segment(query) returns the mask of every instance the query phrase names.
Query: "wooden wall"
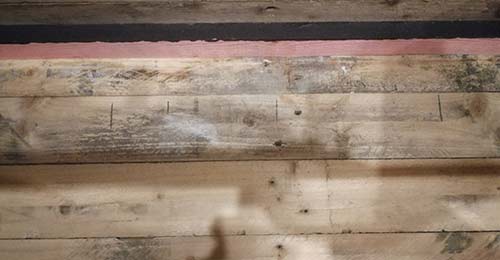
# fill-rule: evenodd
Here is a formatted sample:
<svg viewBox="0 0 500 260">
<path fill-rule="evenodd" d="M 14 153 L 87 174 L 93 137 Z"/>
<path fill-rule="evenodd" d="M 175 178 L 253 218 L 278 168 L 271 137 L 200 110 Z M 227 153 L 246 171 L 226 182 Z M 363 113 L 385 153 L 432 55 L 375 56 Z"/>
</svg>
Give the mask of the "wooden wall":
<svg viewBox="0 0 500 260">
<path fill-rule="evenodd" d="M 499 257 L 500 161 L 499 88 L 498 55 L 398 55 L 392 56 L 260 57 L 133 59 L 58 59 L 0 60 L 0 163 L 0 259 L 421 259 L 495 259 Z"/>
<path fill-rule="evenodd" d="M 311 1 L 306 0 L 157 0 L 5 0 L 0 3 L 0 24 L 88 24 L 139 23 L 239 23 L 246 22 L 250 23 L 273 22 L 316 22 L 349 21 L 356 22 L 369 21 L 416 21 L 489 20 L 499 19 L 499 0 L 431 0 L 421 1 L 399 0 L 342 0 L 338 1 L 320 0 Z"/>
<path fill-rule="evenodd" d="M 0 45 L 0 259 L 41 260 L 140 260 L 342 259 L 411 260 L 494 260 L 500 258 L 500 41 L 496 39 L 457 39 L 443 40 L 260 42 L 197 42 L 85 43 Z M 0 2 L 0 30 L 14 26 L 128 24 L 332 22 L 372 22 L 495 21 L 499 18 L 498 0 L 368 1 L 222 1 L 98 1 L 8 1 Z"/>
</svg>

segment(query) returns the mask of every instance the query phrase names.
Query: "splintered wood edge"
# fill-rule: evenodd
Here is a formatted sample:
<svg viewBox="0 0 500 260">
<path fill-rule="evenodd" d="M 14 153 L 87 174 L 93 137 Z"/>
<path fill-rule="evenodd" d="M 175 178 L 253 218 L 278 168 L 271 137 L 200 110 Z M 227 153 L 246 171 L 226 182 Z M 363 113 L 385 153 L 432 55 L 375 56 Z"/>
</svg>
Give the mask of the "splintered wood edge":
<svg viewBox="0 0 500 260">
<path fill-rule="evenodd" d="M 219 41 L 215 42 L 197 41 L 160 42 L 107 43 L 103 42 L 85 43 L 42 43 L 20 44 L 8 44 L 0 45 L 0 59 L 67 59 L 116 58 L 219 58 L 242 57 L 296 57 L 319 56 L 374 56 L 397 55 L 442 55 L 455 54 L 500 55 L 500 38 L 493 39 L 423 39 L 401 40 L 355 40 L 333 41 L 277 41 L 273 42 L 263 41 Z"/>
</svg>

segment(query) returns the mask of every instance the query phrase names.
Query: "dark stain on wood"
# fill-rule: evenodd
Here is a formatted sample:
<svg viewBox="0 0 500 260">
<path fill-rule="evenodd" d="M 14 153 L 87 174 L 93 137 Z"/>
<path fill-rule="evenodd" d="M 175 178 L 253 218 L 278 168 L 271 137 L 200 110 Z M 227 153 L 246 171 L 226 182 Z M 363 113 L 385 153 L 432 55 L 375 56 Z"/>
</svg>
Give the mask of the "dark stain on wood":
<svg viewBox="0 0 500 260">
<path fill-rule="evenodd" d="M 480 95 L 476 95 L 472 97 L 472 98 L 456 104 L 452 111 L 453 116 L 450 114 L 449 116 L 453 117 L 460 118 L 468 117 L 474 122 L 482 117 L 487 110 L 488 104 L 488 100 L 484 96 Z"/>
<path fill-rule="evenodd" d="M 117 247 L 112 249 L 104 248 L 100 246 L 96 250 L 89 253 L 89 255 L 101 256 L 104 255 L 106 256 L 106 260 L 137 260 L 141 259 L 156 260 L 164 259 L 159 257 L 155 252 L 158 252 L 157 247 L 160 247 L 159 243 L 154 240 L 156 239 L 120 239 Z"/>
<path fill-rule="evenodd" d="M 72 207 L 69 205 L 60 205 L 59 208 L 59 213 L 64 216 L 66 216 L 70 214 L 72 210 Z"/>
<path fill-rule="evenodd" d="M 15 162 L 19 162 L 23 161 L 27 159 L 27 156 L 21 150 L 21 148 L 16 140 L 12 138 L 8 141 L 7 145 L 7 149 L 1 153 L 8 161 Z M 4 131 L 0 124 L 0 132 L 4 132 Z"/>
<path fill-rule="evenodd" d="M 483 97 L 485 96 L 475 95 L 472 99 L 469 105 L 469 109 L 473 117 L 478 118 L 484 115 L 484 114 L 487 109 L 487 100 Z"/>
<path fill-rule="evenodd" d="M 187 69 L 185 69 L 172 73 L 165 74 L 163 73 L 158 76 L 160 84 L 161 83 L 170 82 L 170 81 L 175 82 L 188 80 L 189 81 L 192 76 L 193 76 L 191 70 Z"/>
<path fill-rule="evenodd" d="M 446 239 L 444 247 L 441 252 L 441 254 L 458 254 L 462 253 L 472 245 L 473 239 L 473 238 L 468 235 L 469 234 L 459 232 L 461 233 L 449 233 L 449 234 Z"/>
<path fill-rule="evenodd" d="M 500 2 L 496 1 L 487 1 L 487 4 L 490 12 L 493 16 L 495 18 L 500 18 Z"/>
<path fill-rule="evenodd" d="M 385 3 L 390 6 L 395 6 L 400 3 L 400 0 L 385 0 Z"/>
<path fill-rule="evenodd" d="M 32 68 L 26 68 L 28 69 L 22 68 L 24 69 L 0 69 L 0 82 L 2 82 L 19 79 L 27 78 L 32 77 L 38 72 L 36 69 Z"/>
<path fill-rule="evenodd" d="M 243 119 L 243 123 L 249 127 L 251 127 L 255 126 L 255 120 L 252 114 L 248 114 L 246 115 L 245 115 Z"/>
<path fill-rule="evenodd" d="M 133 213 L 137 215 L 143 215 L 148 213 L 148 206 L 146 204 L 138 203 L 137 204 L 133 204 L 126 209 Z"/>
<path fill-rule="evenodd" d="M 465 54 L 462 58 L 462 64 L 455 66 L 451 68 L 444 68 L 443 71 L 448 78 L 454 81 L 457 91 L 466 92 L 470 92 L 481 91 L 491 85 L 495 86 L 496 89 L 500 88 L 500 84 L 496 80 L 498 73 L 498 69 L 495 64 L 491 63 L 480 63 L 476 60 L 472 59 Z"/>
<path fill-rule="evenodd" d="M 499 246 L 497 245 L 500 245 L 500 234 L 497 234 L 493 240 L 487 244 L 485 248 L 490 250 L 495 248 Z"/>
<path fill-rule="evenodd" d="M 133 70 L 121 71 L 115 74 L 114 77 L 115 78 L 129 80 L 148 80 L 155 79 L 159 75 L 159 71 L 157 70 L 136 69 Z"/>
<path fill-rule="evenodd" d="M 4 117 L 0 113 L 0 138 L 8 140 L 6 142 L 7 150 L 0 152 L 0 154 L 4 156 L 8 161 L 17 162 L 25 160 L 27 157 L 23 150 L 26 148 L 31 148 L 31 145 L 24 139 L 23 135 L 16 130 L 13 125 L 12 127 L 13 121 L 9 119 Z M 21 128 L 22 131 L 24 128 Z"/>
<path fill-rule="evenodd" d="M 445 201 L 447 201 L 451 203 L 455 203 L 460 202 L 469 205 L 471 205 L 483 200 L 495 199 L 496 196 L 492 195 L 487 195 L 467 194 L 463 194 L 459 195 L 446 195 L 442 197 Z"/>
<path fill-rule="evenodd" d="M 350 138 L 351 138 L 349 133 L 351 129 L 352 128 L 347 128 L 343 129 L 332 129 L 332 130 L 335 134 L 335 138 L 334 143 L 335 141 L 335 146 L 338 150 L 338 155 L 339 159 L 345 159 L 350 158 L 350 150 L 349 146 Z"/>
<path fill-rule="evenodd" d="M 77 94 L 84 96 L 91 96 L 95 93 L 94 92 L 93 88 L 90 82 L 83 82 L 77 86 Z"/>
</svg>

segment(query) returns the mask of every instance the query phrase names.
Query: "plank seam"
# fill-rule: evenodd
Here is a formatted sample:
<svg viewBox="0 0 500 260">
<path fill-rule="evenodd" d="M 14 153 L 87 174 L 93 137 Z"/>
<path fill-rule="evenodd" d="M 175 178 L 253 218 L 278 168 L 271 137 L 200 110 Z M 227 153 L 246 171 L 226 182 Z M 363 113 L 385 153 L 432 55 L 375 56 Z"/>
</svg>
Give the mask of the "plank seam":
<svg viewBox="0 0 500 260">
<path fill-rule="evenodd" d="M 375 158 L 299 158 L 291 158 L 269 159 L 264 158 L 260 159 L 241 159 L 233 160 L 235 159 L 220 160 L 222 159 L 209 160 L 205 159 L 201 160 L 186 160 L 164 161 L 126 161 L 104 162 L 62 162 L 40 163 L 0 163 L 0 166 L 25 166 L 48 165 L 93 165 L 116 164 L 163 164 L 186 163 L 227 162 L 255 162 L 290 161 L 384 161 L 399 160 L 403 161 L 420 160 L 495 160 L 500 159 L 500 156 L 494 156 L 490 157 L 411 157 Z"/>
<path fill-rule="evenodd" d="M 370 235 L 393 234 L 438 234 L 469 233 L 471 234 L 476 233 L 499 233 L 500 230 L 469 230 L 465 231 L 457 230 L 449 231 L 416 231 L 372 232 L 338 232 L 316 233 L 279 233 L 257 234 L 224 234 L 223 237 L 255 237 L 278 236 L 331 236 L 354 235 Z M 41 237 L 31 238 L 0 238 L 0 241 L 19 240 L 68 240 L 91 239 L 143 239 L 166 238 L 189 238 L 218 237 L 215 235 L 176 235 L 178 236 L 170 235 L 164 235 L 160 236 L 110 236 L 94 237 L 90 236 L 86 237 L 59 237 L 51 238 L 49 237 L 45 238 Z"/>
</svg>

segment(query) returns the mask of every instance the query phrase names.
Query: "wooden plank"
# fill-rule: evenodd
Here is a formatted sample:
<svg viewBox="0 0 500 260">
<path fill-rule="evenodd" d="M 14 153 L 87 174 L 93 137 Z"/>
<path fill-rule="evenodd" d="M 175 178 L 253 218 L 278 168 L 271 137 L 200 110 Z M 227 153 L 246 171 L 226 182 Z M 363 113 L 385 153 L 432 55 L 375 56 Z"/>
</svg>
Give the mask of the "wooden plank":
<svg viewBox="0 0 500 260">
<path fill-rule="evenodd" d="M 270 58 L 182 59 L 118 59 L 24 60 L 0 60 L 0 96 L 109 96 L 132 95 L 184 95 L 287 94 L 383 92 L 415 93 L 422 92 L 500 91 L 500 56 L 451 55 L 446 56 L 333 57 Z"/>
<path fill-rule="evenodd" d="M 354 259 L 397 260 L 403 259 L 412 260 L 430 259 L 435 260 L 445 260 L 450 259 L 461 260 L 474 259 L 491 260 L 500 258 L 500 233 L 438 233 L 436 234 L 375 234 L 322 236 L 318 235 L 306 236 L 254 236 L 159 238 L 135 239 L 115 239 L 31 240 L 0 241 L 0 255 L 1 259 L 38 260 L 50 260 L 54 259 L 69 260 L 142 259 L 152 259 L 191 260 L 195 259 L 212 260 L 285 259 L 301 260 L 312 259 L 325 260 L 329 259 L 350 260 Z"/>
<path fill-rule="evenodd" d="M 447 55 L 464 54 L 487 55 L 500 55 L 500 39 L 426 39 L 396 40 L 362 40 L 322 41 L 318 40 L 310 41 L 276 41 L 272 42 L 258 41 L 219 41 L 215 42 L 195 41 L 163 42 L 139 42 L 117 43 L 96 42 L 88 43 L 41 43 L 19 44 L 0 44 L 0 59 L 76 59 L 80 58 L 91 59 L 98 59 L 111 58 L 115 59 L 148 58 L 156 59 L 161 58 L 220 58 L 243 57 L 301 57 L 324 56 L 374 56 L 379 55 L 383 56 L 394 55 Z"/>
<path fill-rule="evenodd" d="M 40 165 L 36 166 L 0 166 L 0 239 L 37 238 L 124 237 L 176 236 L 210 235 L 215 227 L 221 228 L 224 235 L 305 234 L 325 233 L 396 232 L 484 231 L 499 230 L 498 210 L 500 206 L 500 159 L 478 159 L 474 160 L 458 160 L 316 161 L 282 161 L 210 162 L 155 164 Z"/>
<path fill-rule="evenodd" d="M 306 0 L 282 1 L 238 1 L 226 0 L 207 1 L 178 0 L 174 1 L 77 1 L 60 3 L 56 1 L 23 1 L 19 4 L 15 1 L 8 1 L 0 6 L 0 24 L 82 24 L 148 23 L 236 23 L 249 22 L 253 23 L 286 22 L 366 21 L 414 21 L 437 20 L 489 20 L 498 19 L 498 3 L 494 0 L 441 0 L 419 1 L 394 1 L 350 0 L 334 1 L 320 0 L 311 2 Z"/>
<path fill-rule="evenodd" d="M 285 158 L 290 159 L 311 158 L 353 158 L 357 159 L 376 158 L 440 158 L 499 157 L 499 124 L 500 94 L 494 93 L 459 94 L 427 94 L 345 94 L 197 96 L 168 96 L 37 98 L 2 98 L 0 105 L 0 164 L 46 163 L 107 162 L 199 160 L 233 160 Z"/>
</svg>

